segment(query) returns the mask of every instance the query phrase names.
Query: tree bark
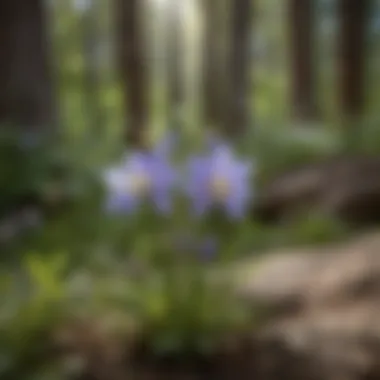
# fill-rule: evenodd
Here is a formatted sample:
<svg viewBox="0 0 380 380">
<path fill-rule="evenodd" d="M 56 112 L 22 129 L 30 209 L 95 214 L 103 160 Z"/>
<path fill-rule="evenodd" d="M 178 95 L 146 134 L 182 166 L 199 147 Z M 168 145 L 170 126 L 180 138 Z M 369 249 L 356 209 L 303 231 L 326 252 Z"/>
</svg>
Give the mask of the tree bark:
<svg viewBox="0 0 380 380">
<path fill-rule="evenodd" d="M 0 123 L 9 123 L 23 131 L 32 132 L 43 132 L 56 122 L 55 103 L 53 99 L 52 74 L 49 59 L 49 45 L 45 11 L 42 0 L 0 0 Z"/>
<path fill-rule="evenodd" d="M 338 9 L 340 20 L 339 47 L 339 64 L 338 68 L 339 78 L 339 97 L 342 115 L 346 118 L 355 119 L 362 115 L 365 103 L 365 63 L 366 41 L 366 29 L 371 0 L 339 0 L 338 5 Z"/>
<path fill-rule="evenodd" d="M 124 108 L 127 112 L 126 142 L 133 145 L 139 146 L 143 144 L 143 137 L 146 131 L 148 122 L 148 108 L 147 73 L 147 62 L 144 55 L 144 39 L 142 25 L 143 0 L 118 0 L 116 8 L 118 47 L 121 77 L 125 98 L 125 106 Z"/>
<path fill-rule="evenodd" d="M 231 3 L 232 7 L 231 12 L 232 17 L 231 22 L 230 45 L 228 61 L 229 72 L 227 76 L 230 80 L 229 86 L 227 91 L 229 112 L 227 120 L 226 133 L 231 136 L 239 135 L 245 132 L 248 128 L 250 112 L 249 92 L 250 86 L 250 71 L 251 31 L 252 9 L 252 0 L 233 0 Z"/>
<path fill-rule="evenodd" d="M 207 128 L 222 130 L 224 127 L 226 116 L 226 97 L 227 70 L 226 62 L 227 54 L 226 27 L 225 10 L 226 0 L 200 0 L 203 7 L 204 21 L 203 69 L 202 67 L 203 93 L 203 118 Z"/>
<path fill-rule="evenodd" d="M 83 49 L 85 62 L 85 66 L 83 82 L 83 86 L 85 99 L 85 103 L 88 119 L 88 131 L 91 137 L 93 135 L 98 139 L 102 134 L 104 126 L 104 116 L 102 111 L 101 96 L 101 86 L 99 68 L 98 43 L 99 43 L 99 32 L 97 18 L 99 14 L 98 9 L 99 1 L 90 0 L 89 5 L 84 11 L 82 18 L 83 38 Z"/>
<path fill-rule="evenodd" d="M 182 70 L 181 49 L 181 37 L 183 37 L 181 26 L 181 6 L 178 2 L 178 0 L 171 0 L 167 17 L 167 47 L 168 87 L 169 119 L 175 126 L 180 122 L 179 117 L 184 95 Z"/>
<path fill-rule="evenodd" d="M 315 19 L 314 8 L 315 4 L 314 0 L 288 0 L 288 13 L 289 27 L 290 49 L 291 87 L 292 112 L 295 119 L 302 122 L 315 120 L 318 116 L 317 101 L 315 63 L 314 53 L 315 53 L 314 29 Z"/>
</svg>

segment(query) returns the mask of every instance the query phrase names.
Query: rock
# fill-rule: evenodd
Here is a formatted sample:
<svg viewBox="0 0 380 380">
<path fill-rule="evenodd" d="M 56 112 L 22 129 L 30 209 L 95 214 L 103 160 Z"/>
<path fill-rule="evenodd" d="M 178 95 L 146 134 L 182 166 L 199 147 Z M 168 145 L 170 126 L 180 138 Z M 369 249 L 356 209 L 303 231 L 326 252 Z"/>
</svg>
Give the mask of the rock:
<svg viewBox="0 0 380 380">
<path fill-rule="evenodd" d="M 361 292 L 369 292 L 372 287 L 377 289 L 377 285 L 380 285 L 380 233 L 371 233 L 363 236 L 354 238 L 349 242 L 333 244 L 318 248 L 301 248 L 290 251 L 281 251 L 270 253 L 258 262 L 251 259 L 247 262 L 241 263 L 236 270 L 239 274 L 239 292 L 246 297 L 254 299 L 266 300 L 271 303 L 282 303 L 288 300 L 315 304 L 319 298 L 325 303 L 327 299 L 332 300 L 351 297 Z M 254 273 L 250 269 L 254 267 Z"/>
<path fill-rule="evenodd" d="M 320 264 L 321 259 L 310 251 L 299 253 L 294 253 L 278 252 L 271 254 L 268 258 L 260 260 L 258 263 L 246 262 L 238 266 L 237 270 L 239 281 L 239 292 L 245 299 L 263 302 L 272 306 L 281 306 L 289 304 L 295 305 L 302 301 L 305 287 L 310 280 L 310 276 Z M 252 270 L 253 265 L 255 269 L 253 273 Z"/>
<path fill-rule="evenodd" d="M 264 352 L 271 357 L 273 368 L 277 368 L 279 359 L 275 349 L 268 352 L 264 348 L 271 343 L 273 347 L 282 347 L 281 355 L 290 356 L 296 361 L 291 364 L 304 369 L 303 375 L 294 375 L 295 379 L 308 379 L 311 374 L 317 379 L 380 379 L 380 233 L 371 233 L 348 242 L 315 249 L 302 249 L 270 255 L 257 266 L 251 279 L 245 271 L 245 281 L 239 282 L 238 290 L 241 295 L 253 303 L 259 300 L 275 306 L 286 304 L 297 303 L 297 308 L 288 309 L 286 314 L 280 314 L 270 320 L 263 330 L 258 333 Z"/>
</svg>

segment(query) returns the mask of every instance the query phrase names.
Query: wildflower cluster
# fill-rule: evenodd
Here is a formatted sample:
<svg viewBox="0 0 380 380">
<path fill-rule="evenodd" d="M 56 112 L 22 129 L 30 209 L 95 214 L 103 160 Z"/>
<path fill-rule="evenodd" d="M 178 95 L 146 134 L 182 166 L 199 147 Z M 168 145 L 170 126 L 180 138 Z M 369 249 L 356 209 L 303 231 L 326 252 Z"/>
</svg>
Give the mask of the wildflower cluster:
<svg viewBox="0 0 380 380">
<path fill-rule="evenodd" d="M 139 314 L 139 318 L 157 339 L 160 345 L 191 345 L 204 341 L 205 335 L 214 335 L 220 333 L 220 328 L 234 321 L 241 310 L 227 302 L 225 283 L 215 282 L 214 270 L 223 267 L 223 257 L 228 259 L 247 248 L 247 237 L 250 237 L 248 212 L 252 194 L 251 182 L 254 168 L 251 162 L 238 159 L 233 149 L 224 141 L 216 139 L 206 144 L 208 149 L 197 153 L 181 154 L 182 159 L 178 159 L 177 151 L 181 149 L 177 136 L 169 135 L 148 151 L 134 150 L 125 155 L 120 163 L 105 172 L 104 177 L 107 192 L 106 209 L 112 215 L 122 216 L 122 233 L 133 264 L 139 263 L 140 269 L 145 268 L 134 285 L 138 290 L 132 302 Z"/>
<path fill-rule="evenodd" d="M 201 216 L 216 208 L 222 209 L 229 218 L 236 219 L 241 219 L 246 215 L 252 193 L 250 184 L 252 172 L 252 164 L 236 158 L 232 149 L 225 143 L 221 141 L 213 145 L 209 152 L 190 156 L 183 165 L 176 166 L 173 161 L 173 136 L 168 136 L 150 151 L 134 151 L 126 155 L 119 166 L 107 170 L 105 178 L 109 193 L 107 205 L 108 210 L 113 212 L 130 214 L 138 209 L 142 202 L 150 202 L 158 213 L 168 215 L 172 212 L 176 192 L 184 195 L 188 198 L 194 215 Z"/>
</svg>

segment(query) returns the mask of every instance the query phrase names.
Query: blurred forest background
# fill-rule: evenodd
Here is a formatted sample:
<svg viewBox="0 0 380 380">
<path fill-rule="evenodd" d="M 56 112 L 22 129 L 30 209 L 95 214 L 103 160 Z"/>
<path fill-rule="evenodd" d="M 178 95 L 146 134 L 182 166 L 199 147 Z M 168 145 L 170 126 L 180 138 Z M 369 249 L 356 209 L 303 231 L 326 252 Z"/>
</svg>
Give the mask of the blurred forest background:
<svg viewBox="0 0 380 380">
<path fill-rule="evenodd" d="M 137 10 L 124 9 L 125 13 L 139 12 L 142 19 L 137 28 L 143 29 L 142 36 L 133 37 L 133 25 L 129 29 L 118 27 L 123 21 L 117 3 L 93 0 L 57 1 L 40 4 L 32 2 L 28 6 L 4 3 L 2 11 L 3 23 L 3 56 L 4 93 L 14 84 L 14 97 L 3 97 L 2 121 L 11 120 L 18 107 L 24 110 L 19 124 L 51 124 L 53 119 L 63 134 L 77 137 L 89 134 L 103 133 L 110 136 L 118 134 L 124 123 L 126 107 L 123 92 L 129 79 L 127 65 L 121 68 L 122 53 L 118 40 L 141 37 L 135 52 L 142 52 L 135 60 L 143 62 L 149 97 L 150 118 L 159 126 L 165 124 L 171 93 L 167 85 L 170 74 L 180 73 L 180 107 L 186 124 L 193 127 L 199 123 L 202 48 L 207 39 L 214 40 L 214 56 L 228 54 L 228 29 L 232 34 L 233 20 L 229 26 L 228 14 L 231 10 L 222 1 L 210 12 L 216 27 L 209 33 L 201 25 L 210 24 L 204 13 L 206 2 L 163 0 L 149 1 Z M 377 1 L 365 2 L 361 5 L 329 0 L 308 1 L 304 4 L 257 0 L 241 18 L 240 31 L 248 56 L 250 123 L 257 126 L 292 124 L 295 115 L 307 121 L 319 120 L 322 126 L 334 124 L 342 113 L 354 112 L 354 97 L 360 103 L 358 91 L 365 97 L 360 113 L 368 119 L 377 118 L 377 75 L 379 22 Z M 312 102 L 314 110 L 300 110 L 311 106 L 297 103 Z M 9 104 L 12 100 L 17 103 L 17 96 L 20 100 L 17 106 Z M 173 22 L 171 12 L 180 19 Z M 342 96 L 346 105 L 339 107 Z M 140 82 L 139 74 L 131 79 Z M 15 16 L 12 6 L 20 10 Z M 22 89 L 22 81 L 29 90 Z M 9 78 L 11 73 L 20 78 Z M 216 32 L 225 29 L 225 35 Z M 250 35 L 244 41 L 244 32 Z M 204 48 L 211 54 L 212 49 Z M 23 63 L 10 65 L 19 61 Z"/>
<path fill-rule="evenodd" d="M 97 301 L 119 287 L 117 269 L 120 257 L 105 254 L 103 238 L 107 232 L 92 204 L 99 200 L 98 184 L 94 178 L 126 149 L 145 144 L 147 130 L 155 140 L 166 131 L 177 128 L 188 136 L 197 136 L 205 131 L 219 131 L 240 144 L 247 155 L 259 163 L 258 188 L 284 170 L 320 161 L 338 154 L 379 156 L 380 150 L 380 0 L 22 0 L 0 0 L 0 294 L 4 302 L 0 307 L 0 377 L 6 379 L 43 378 L 40 372 L 33 378 L 30 371 L 39 354 L 35 335 L 51 320 L 43 302 L 69 289 L 89 286 Z M 346 226 L 339 221 L 316 216 L 287 227 L 257 225 L 252 234 L 253 248 L 258 249 L 300 243 L 318 243 L 336 239 L 347 233 Z M 92 276 L 91 284 L 83 285 L 83 277 L 63 284 L 58 273 L 62 261 Z M 25 271 L 38 281 L 45 292 L 25 303 L 25 290 L 30 286 Z M 105 284 L 101 278 L 106 267 L 114 278 Z M 380 209 L 380 201 L 374 207 Z"/>
</svg>

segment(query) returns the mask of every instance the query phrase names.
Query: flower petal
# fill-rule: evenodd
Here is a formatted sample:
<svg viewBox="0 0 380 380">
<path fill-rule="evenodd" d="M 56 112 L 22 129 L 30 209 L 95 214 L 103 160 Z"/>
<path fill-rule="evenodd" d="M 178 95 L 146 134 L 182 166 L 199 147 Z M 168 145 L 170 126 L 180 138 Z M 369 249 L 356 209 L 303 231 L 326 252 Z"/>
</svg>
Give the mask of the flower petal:
<svg viewBox="0 0 380 380">
<path fill-rule="evenodd" d="M 138 199 L 136 197 L 132 197 L 115 193 L 110 195 L 107 201 L 106 205 L 106 209 L 108 212 L 117 213 L 125 213 L 129 214 L 133 212 L 138 207 L 139 203 Z"/>
<path fill-rule="evenodd" d="M 160 191 L 153 193 L 153 202 L 156 209 L 160 214 L 164 214 L 165 215 L 169 214 L 172 210 L 172 200 L 171 195 L 168 191 L 164 191 L 158 192 Z"/>
<path fill-rule="evenodd" d="M 188 180 L 187 185 L 185 190 L 187 194 L 190 198 L 192 202 L 193 210 L 196 215 L 201 215 L 212 205 L 212 201 L 210 191 L 211 167 L 210 163 L 212 162 L 208 158 L 201 156 L 191 158 L 188 164 Z"/>
</svg>

